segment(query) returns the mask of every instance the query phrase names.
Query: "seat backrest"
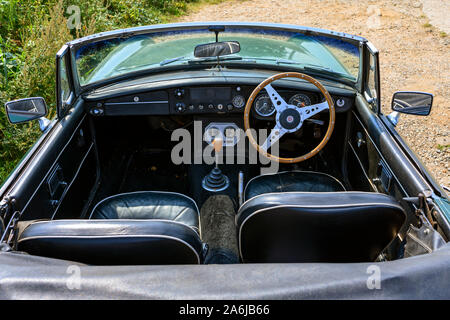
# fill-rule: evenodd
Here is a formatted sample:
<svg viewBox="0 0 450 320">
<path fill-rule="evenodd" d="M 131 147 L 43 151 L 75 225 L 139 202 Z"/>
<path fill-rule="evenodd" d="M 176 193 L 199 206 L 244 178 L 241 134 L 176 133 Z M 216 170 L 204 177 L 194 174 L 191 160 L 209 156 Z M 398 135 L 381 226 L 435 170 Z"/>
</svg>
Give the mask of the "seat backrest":
<svg viewBox="0 0 450 320">
<path fill-rule="evenodd" d="M 254 197 L 245 203 L 240 209 L 236 218 L 238 230 L 240 253 L 243 262 L 252 263 L 318 262 L 365 262 L 374 261 L 387 245 L 396 237 L 406 218 L 403 208 L 391 197 L 378 193 L 354 192 L 289 192 L 285 193 L 269 193 Z"/>
<path fill-rule="evenodd" d="M 160 220 L 54 220 L 29 223 L 19 235 L 17 242 L 17 250 L 40 256 L 67 260 L 94 265 L 150 265 L 173 264 L 197 264 L 201 262 L 202 244 L 197 233 L 191 228 L 182 223 Z"/>
</svg>

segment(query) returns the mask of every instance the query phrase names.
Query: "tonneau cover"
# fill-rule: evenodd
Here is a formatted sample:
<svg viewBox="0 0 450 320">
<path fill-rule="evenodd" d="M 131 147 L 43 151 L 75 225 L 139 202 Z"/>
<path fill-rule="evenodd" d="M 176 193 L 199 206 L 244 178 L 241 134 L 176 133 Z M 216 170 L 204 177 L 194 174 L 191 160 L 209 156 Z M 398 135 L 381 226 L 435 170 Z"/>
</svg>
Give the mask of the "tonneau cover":
<svg viewBox="0 0 450 320">
<path fill-rule="evenodd" d="M 91 266 L 10 252 L 0 252 L 0 299 L 7 299 L 349 299 L 450 299 L 450 242 L 433 253 L 390 262 L 343 264 L 269 264 L 162 266 L 123 266 L 107 267 Z M 373 276 L 377 274 L 377 266 L 381 276 L 380 289 L 374 288 Z"/>
</svg>

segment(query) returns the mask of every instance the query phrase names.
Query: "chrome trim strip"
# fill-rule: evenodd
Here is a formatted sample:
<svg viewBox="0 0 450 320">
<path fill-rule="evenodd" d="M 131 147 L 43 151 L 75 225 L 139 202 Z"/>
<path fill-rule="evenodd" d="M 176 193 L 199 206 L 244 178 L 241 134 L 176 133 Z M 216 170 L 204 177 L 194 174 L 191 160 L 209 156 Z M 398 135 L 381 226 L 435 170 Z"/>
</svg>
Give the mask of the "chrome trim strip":
<svg viewBox="0 0 450 320">
<path fill-rule="evenodd" d="M 59 160 L 60 157 L 72 140 L 75 134 L 78 130 L 84 121 L 85 117 L 86 119 L 86 113 L 75 128 L 71 136 L 58 155 L 45 176 L 44 177 L 27 202 L 23 207 L 21 211 L 22 213 L 25 211 L 29 204 L 36 194 L 53 169 L 55 165 Z M 16 182 L 20 180 L 22 178 L 22 174 L 17 178 Z M 10 189 L 12 190 L 16 187 L 15 183 L 14 186 Z M 42 148 L 41 150 L 38 151 L 42 151 Z"/>
<path fill-rule="evenodd" d="M 51 220 L 53 220 L 63 201 L 67 193 L 74 182 L 78 176 L 80 171 L 83 166 L 85 161 L 89 155 L 94 145 L 94 144 L 92 141 L 91 144 L 85 155 L 81 161 L 75 174 L 68 186 L 65 189 L 59 200 L 58 205 L 54 210 Z"/>
<path fill-rule="evenodd" d="M 123 105 L 136 105 L 143 104 L 141 105 L 150 104 L 167 104 L 170 102 L 168 101 L 153 101 L 143 102 L 145 101 L 136 102 L 132 101 L 134 102 L 108 102 L 104 103 L 104 106 L 108 106 Z"/>
</svg>

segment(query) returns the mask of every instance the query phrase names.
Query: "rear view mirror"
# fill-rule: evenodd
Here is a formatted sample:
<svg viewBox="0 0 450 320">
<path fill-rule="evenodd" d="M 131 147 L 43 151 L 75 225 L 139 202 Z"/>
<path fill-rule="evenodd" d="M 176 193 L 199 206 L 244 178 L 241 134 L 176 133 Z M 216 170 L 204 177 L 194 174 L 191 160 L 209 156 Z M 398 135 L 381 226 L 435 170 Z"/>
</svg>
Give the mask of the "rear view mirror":
<svg viewBox="0 0 450 320">
<path fill-rule="evenodd" d="M 34 98 L 29 98 L 11 101 L 5 104 L 6 112 L 9 121 L 14 124 L 21 123 L 33 120 L 38 119 L 47 115 L 47 107 L 44 99 L 40 97 L 32 97 Z"/>
<path fill-rule="evenodd" d="M 226 42 L 219 42 L 204 44 L 197 45 L 194 50 L 194 57 L 214 57 L 228 55 L 240 52 L 240 46 L 239 42 L 235 41 L 228 41 Z"/>
<path fill-rule="evenodd" d="M 429 93 L 417 92 L 397 92 L 393 95 L 392 104 L 392 110 L 401 113 L 417 115 L 425 116 L 429 115 L 431 110 L 433 99 L 433 95 Z"/>
</svg>

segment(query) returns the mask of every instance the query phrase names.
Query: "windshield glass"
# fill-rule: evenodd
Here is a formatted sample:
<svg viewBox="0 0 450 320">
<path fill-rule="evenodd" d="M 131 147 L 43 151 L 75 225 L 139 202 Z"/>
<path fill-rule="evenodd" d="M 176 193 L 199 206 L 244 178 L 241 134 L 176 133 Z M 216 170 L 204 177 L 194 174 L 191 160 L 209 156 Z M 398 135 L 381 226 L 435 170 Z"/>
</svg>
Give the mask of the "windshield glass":
<svg viewBox="0 0 450 320">
<path fill-rule="evenodd" d="M 76 63 L 79 80 L 82 86 L 138 71 L 163 67 L 167 65 L 185 65 L 191 61 L 207 60 L 211 58 L 194 58 L 194 49 L 196 45 L 215 42 L 215 33 L 205 29 L 156 32 L 132 36 L 127 38 L 117 38 L 90 43 L 79 48 L 76 53 Z M 231 28 L 227 30 L 219 33 L 219 41 L 239 41 L 241 48 L 241 52 L 231 55 L 233 64 L 240 61 L 245 64 L 250 58 L 253 63 L 264 65 L 289 65 L 294 70 L 302 71 L 305 66 L 326 72 L 333 72 L 353 81 L 357 80 L 359 68 L 359 47 L 343 40 L 322 36 L 308 36 L 301 33 L 274 30 Z M 227 59 L 227 55 L 220 58 Z"/>
</svg>

